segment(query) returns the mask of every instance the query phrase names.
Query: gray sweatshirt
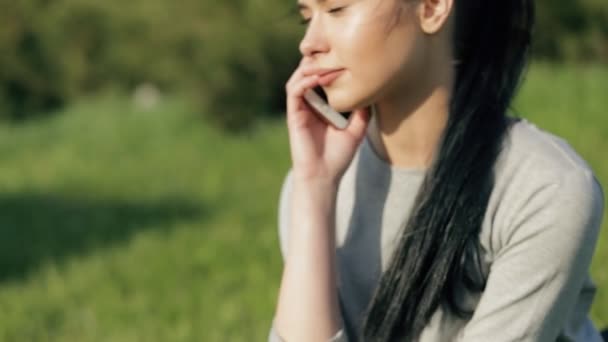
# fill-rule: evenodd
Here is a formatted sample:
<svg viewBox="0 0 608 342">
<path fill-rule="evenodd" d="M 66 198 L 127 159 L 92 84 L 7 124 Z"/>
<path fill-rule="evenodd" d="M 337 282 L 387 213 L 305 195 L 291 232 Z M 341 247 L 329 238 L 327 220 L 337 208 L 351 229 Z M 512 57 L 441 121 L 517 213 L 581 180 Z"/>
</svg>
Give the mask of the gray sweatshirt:
<svg viewBox="0 0 608 342">
<path fill-rule="evenodd" d="M 496 164 L 496 179 L 479 235 L 484 273 L 487 280 L 486 289 L 479 295 L 462 292 L 463 303 L 474 310 L 473 316 L 466 321 L 439 307 L 417 340 L 421 342 L 468 341 L 603 341 L 588 316 L 596 288 L 589 275 L 589 268 L 599 234 L 604 209 L 604 192 L 591 168 L 565 140 L 539 128 L 527 120 L 509 117 L 513 123 Z M 404 223 L 410 214 L 414 199 L 426 170 L 395 167 L 381 159 L 366 136 L 339 184 L 336 207 L 336 254 L 338 269 L 338 293 L 343 326 L 331 341 L 358 341 L 356 332 L 362 327 L 364 313 L 382 272 L 386 269 Z M 292 170 L 288 169 L 283 183 L 278 204 L 278 228 L 281 252 L 284 261 L 288 250 L 291 181 Z M 270 326 L 269 341 L 283 341 L 274 330 L 274 319 Z"/>
</svg>

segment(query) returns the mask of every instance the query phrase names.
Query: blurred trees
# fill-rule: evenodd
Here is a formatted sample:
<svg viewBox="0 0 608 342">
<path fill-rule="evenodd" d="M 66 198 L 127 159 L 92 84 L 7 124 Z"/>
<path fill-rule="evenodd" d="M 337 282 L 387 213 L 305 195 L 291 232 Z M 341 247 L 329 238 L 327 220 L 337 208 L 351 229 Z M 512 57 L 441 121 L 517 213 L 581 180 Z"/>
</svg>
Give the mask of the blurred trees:
<svg viewBox="0 0 608 342">
<path fill-rule="evenodd" d="M 284 85 L 299 59 L 298 41 L 304 31 L 297 23 L 296 0 L 236 0 L 215 2 L 207 0 L 133 0 L 129 1 L 61 0 L 0 0 L 0 119 L 21 119 L 56 108 L 78 96 L 113 87 L 130 92 L 140 83 L 152 83 L 165 92 L 181 92 L 189 94 L 213 123 L 228 129 L 245 128 L 256 116 L 284 110 Z M 608 61 L 608 4 L 603 0 L 538 0 L 537 5 L 538 24 L 535 34 L 534 52 L 537 57 L 557 60 L 590 61 Z"/>
<path fill-rule="evenodd" d="M 149 0 L 116 1 L 76 0 L 0 0 L 0 97 L 0 119 L 21 119 L 55 108 L 79 95 L 96 92 L 109 87 L 131 92 L 136 85 L 144 82 L 154 84 L 164 92 L 186 91 L 202 108 L 201 112 L 216 114 L 208 118 L 231 129 L 252 121 L 254 109 L 259 116 L 260 108 L 267 108 L 266 113 L 281 108 L 288 71 L 298 59 L 297 36 L 302 33 L 289 12 L 294 4 L 276 0 L 233 0 L 229 2 Z"/>
<path fill-rule="evenodd" d="M 591 61 L 608 62 L 608 2 L 604 0 L 538 0 L 536 4 L 537 23 L 533 38 L 535 46 L 534 53 L 537 58 L 541 58 L 562 61 L 590 62 Z"/>
</svg>

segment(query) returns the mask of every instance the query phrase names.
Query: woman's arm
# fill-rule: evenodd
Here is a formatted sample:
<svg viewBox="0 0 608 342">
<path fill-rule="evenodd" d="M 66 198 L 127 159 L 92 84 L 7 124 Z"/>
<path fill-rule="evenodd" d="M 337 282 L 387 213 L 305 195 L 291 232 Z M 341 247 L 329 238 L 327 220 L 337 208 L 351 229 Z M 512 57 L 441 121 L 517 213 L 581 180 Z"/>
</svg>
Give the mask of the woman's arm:
<svg viewBox="0 0 608 342">
<path fill-rule="evenodd" d="M 286 84 L 287 106 L 287 122 L 293 173 L 293 191 L 291 199 L 289 246 L 280 288 L 275 320 L 277 333 L 290 342 L 305 341 L 323 341 L 330 338 L 341 326 L 337 289 L 335 251 L 335 215 L 338 185 L 364 137 L 370 117 L 370 107 L 353 109 L 346 128 L 338 129 L 327 124 L 307 103 L 304 97 L 305 91 L 324 84 L 315 68 L 314 61 L 305 56 Z"/>
<path fill-rule="evenodd" d="M 568 333 L 566 324 L 571 317 L 589 268 L 602 221 L 604 202 L 602 189 L 591 173 L 585 172 L 569 172 L 558 181 L 540 188 L 523 190 L 521 205 L 512 208 L 512 218 L 507 226 L 500 228 L 502 246 L 495 257 L 490 272 L 487 284 L 473 315 L 458 341 L 528 341 L 532 342 L 555 341 L 560 333 Z M 578 342 L 575 336 L 567 336 Z"/>
<path fill-rule="evenodd" d="M 340 314 L 337 293 L 337 281 L 335 255 L 335 211 L 338 186 L 334 182 L 303 180 L 293 177 L 290 207 L 288 245 L 287 254 L 280 287 L 277 308 L 273 324 L 277 334 L 283 339 L 290 342 L 305 341 L 327 341 L 343 328 Z"/>
</svg>

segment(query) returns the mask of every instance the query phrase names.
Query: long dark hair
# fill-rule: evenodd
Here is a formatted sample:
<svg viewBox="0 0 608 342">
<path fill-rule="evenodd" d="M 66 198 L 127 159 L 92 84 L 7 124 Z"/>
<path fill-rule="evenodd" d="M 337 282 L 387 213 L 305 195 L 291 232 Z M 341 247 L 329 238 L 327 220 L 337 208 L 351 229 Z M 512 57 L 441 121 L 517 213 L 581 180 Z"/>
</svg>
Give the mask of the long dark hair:
<svg viewBox="0 0 608 342">
<path fill-rule="evenodd" d="M 440 305 L 461 317 L 469 317 L 473 313 L 459 304 L 457 294 L 462 288 L 474 292 L 484 291 L 485 281 L 479 260 L 480 256 L 479 233 L 491 191 L 494 185 L 494 166 L 509 128 L 506 112 L 519 84 L 528 59 L 534 18 L 534 5 L 532 0 L 454 0 L 454 52 L 457 60 L 455 84 L 450 102 L 448 122 L 437 148 L 432 164 L 421 185 L 410 215 L 387 269 L 382 275 L 367 309 L 360 337 L 365 341 L 411 341 L 416 339 Z"/>
</svg>

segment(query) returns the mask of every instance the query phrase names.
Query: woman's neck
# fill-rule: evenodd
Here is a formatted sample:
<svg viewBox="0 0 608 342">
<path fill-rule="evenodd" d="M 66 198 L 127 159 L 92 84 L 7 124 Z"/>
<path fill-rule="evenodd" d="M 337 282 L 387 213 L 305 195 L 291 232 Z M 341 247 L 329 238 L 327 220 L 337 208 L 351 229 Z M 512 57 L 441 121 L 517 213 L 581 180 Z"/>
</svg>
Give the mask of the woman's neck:
<svg viewBox="0 0 608 342">
<path fill-rule="evenodd" d="M 401 168 L 425 169 L 429 167 L 438 143 L 446 125 L 449 114 L 449 104 L 452 86 L 451 74 L 442 74 L 444 79 L 428 87 L 418 87 L 419 92 L 415 95 L 405 96 L 398 94 L 394 96 L 388 96 L 375 103 L 375 112 L 368 127 L 367 135 L 374 149 L 380 157 L 393 166 Z"/>
</svg>

